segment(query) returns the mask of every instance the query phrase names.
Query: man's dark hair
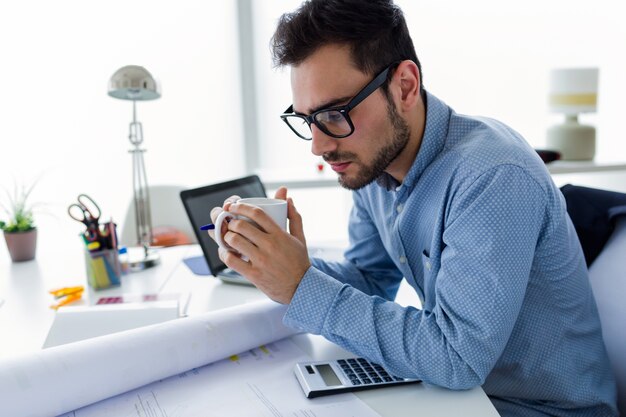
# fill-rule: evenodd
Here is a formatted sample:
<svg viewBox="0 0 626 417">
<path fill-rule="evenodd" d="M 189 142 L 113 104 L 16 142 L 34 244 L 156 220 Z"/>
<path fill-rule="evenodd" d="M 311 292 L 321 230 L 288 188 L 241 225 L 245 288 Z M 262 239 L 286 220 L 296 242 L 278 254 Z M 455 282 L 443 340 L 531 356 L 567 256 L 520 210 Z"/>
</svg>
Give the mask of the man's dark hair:
<svg viewBox="0 0 626 417">
<path fill-rule="evenodd" d="M 375 75 L 391 64 L 408 59 L 416 63 L 420 77 L 420 89 L 422 89 L 422 70 L 401 9 L 390 0 L 306 0 L 295 12 L 282 14 L 271 42 L 274 66 L 299 65 L 320 47 L 330 44 L 344 44 L 350 47 L 353 61 L 356 67 L 366 74 Z M 383 87 L 386 93 L 386 83 Z"/>
</svg>

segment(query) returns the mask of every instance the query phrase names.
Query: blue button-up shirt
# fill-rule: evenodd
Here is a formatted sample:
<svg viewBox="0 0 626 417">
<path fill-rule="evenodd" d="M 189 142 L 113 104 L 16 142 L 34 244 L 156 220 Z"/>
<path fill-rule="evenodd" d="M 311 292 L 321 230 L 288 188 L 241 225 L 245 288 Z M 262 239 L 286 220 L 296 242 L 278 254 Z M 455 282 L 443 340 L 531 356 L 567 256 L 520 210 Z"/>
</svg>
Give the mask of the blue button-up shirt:
<svg viewBox="0 0 626 417">
<path fill-rule="evenodd" d="M 343 262 L 324 262 L 315 258 L 296 291 L 284 319 L 286 325 L 323 336 L 350 351 L 378 363 L 398 376 L 419 378 L 425 382 L 453 389 L 464 389 L 481 385 L 502 415 L 615 416 L 616 389 L 602 340 L 599 319 L 580 245 L 566 210 L 564 199 L 540 159 L 519 134 L 496 120 L 459 115 L 433 95 L 427 94 L 427 118 L 422 144 L 413 164 L 401 185 L 386 175 L 355 193 L 349 226 L 350 246 Z M 404 307 L 392 302 L 403 276 L 422 299 L 422 308 Z"/>
</svg>

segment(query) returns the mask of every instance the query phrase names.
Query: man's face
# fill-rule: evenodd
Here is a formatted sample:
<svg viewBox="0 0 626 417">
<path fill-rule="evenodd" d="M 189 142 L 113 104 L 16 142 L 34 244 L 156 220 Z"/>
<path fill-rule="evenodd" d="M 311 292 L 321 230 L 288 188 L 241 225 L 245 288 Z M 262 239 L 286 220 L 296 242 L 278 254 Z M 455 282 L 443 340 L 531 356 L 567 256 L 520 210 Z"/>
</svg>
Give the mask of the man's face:
<svg viewBox="0 0 626 417">
<path fill-rule="evenodd" d="M 324 158 L 339 175 L 339 183 L 344 187 L 350 189 L 358 189 L 370 183 L 378 177 L 390 166 L 405 147 L 410 137 L 409 127 L 397 112 L 394 104 L 388 101 L 380 87 L 349 113 L 355 128 L 354 132 L 346 138 L 336 139 L 325 134 L 312 124 L 312 152 Z M 292 67 L 291 76 L 294 112 L 310 114 L 319 109 L 345 104 L 365 86 L 375 76 L 365 74 L 353 66 L 348 48 L 335 45 L 331 45 L 321 48 L 299 65 Z"/>
</svg>

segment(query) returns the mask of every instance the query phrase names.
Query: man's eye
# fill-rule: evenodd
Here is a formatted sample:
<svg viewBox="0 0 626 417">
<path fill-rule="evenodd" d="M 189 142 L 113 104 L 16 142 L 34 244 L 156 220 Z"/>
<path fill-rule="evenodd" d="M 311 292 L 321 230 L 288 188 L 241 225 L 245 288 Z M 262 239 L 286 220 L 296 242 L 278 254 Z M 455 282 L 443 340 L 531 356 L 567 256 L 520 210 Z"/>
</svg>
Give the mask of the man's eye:
<svg viewBox="0 0 626 417">
<path fill-rule="evenodd" d="M 324 123 L 338 123 L 342 121 L 343 117 L 340 112 L 336 111 L 329 111 L 318 114 L 317 120 L 321 122 Z"/>
</svg>

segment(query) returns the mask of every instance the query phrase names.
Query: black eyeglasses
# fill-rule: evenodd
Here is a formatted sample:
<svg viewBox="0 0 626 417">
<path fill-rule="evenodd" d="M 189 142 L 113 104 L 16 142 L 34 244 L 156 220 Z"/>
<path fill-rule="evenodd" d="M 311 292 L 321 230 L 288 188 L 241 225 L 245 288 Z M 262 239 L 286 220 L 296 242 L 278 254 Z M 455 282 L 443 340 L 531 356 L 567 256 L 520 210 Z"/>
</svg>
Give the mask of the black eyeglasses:
<svg viewBox="0 0 626 417">
<path fill-rule="evenodd" d="M 308 116 L 294 113 L 293 110 L 293 105 L 289 106 L 280 117 L 290 128 L 297 136 L 305 140 L 312 140 L 311 123 L 314 123 L 322 132 L 331 137 L 339 139 L 350 136 L 355 130 L 353 122 L 349 116 L 349 112 L 353 109 L 387 81 L 387 76 L 389 72 L 398 63 L 394 63 L 380 73 L 360 91 L 345 105 L 322 109 L 315 112 Z"/>
</svg>

